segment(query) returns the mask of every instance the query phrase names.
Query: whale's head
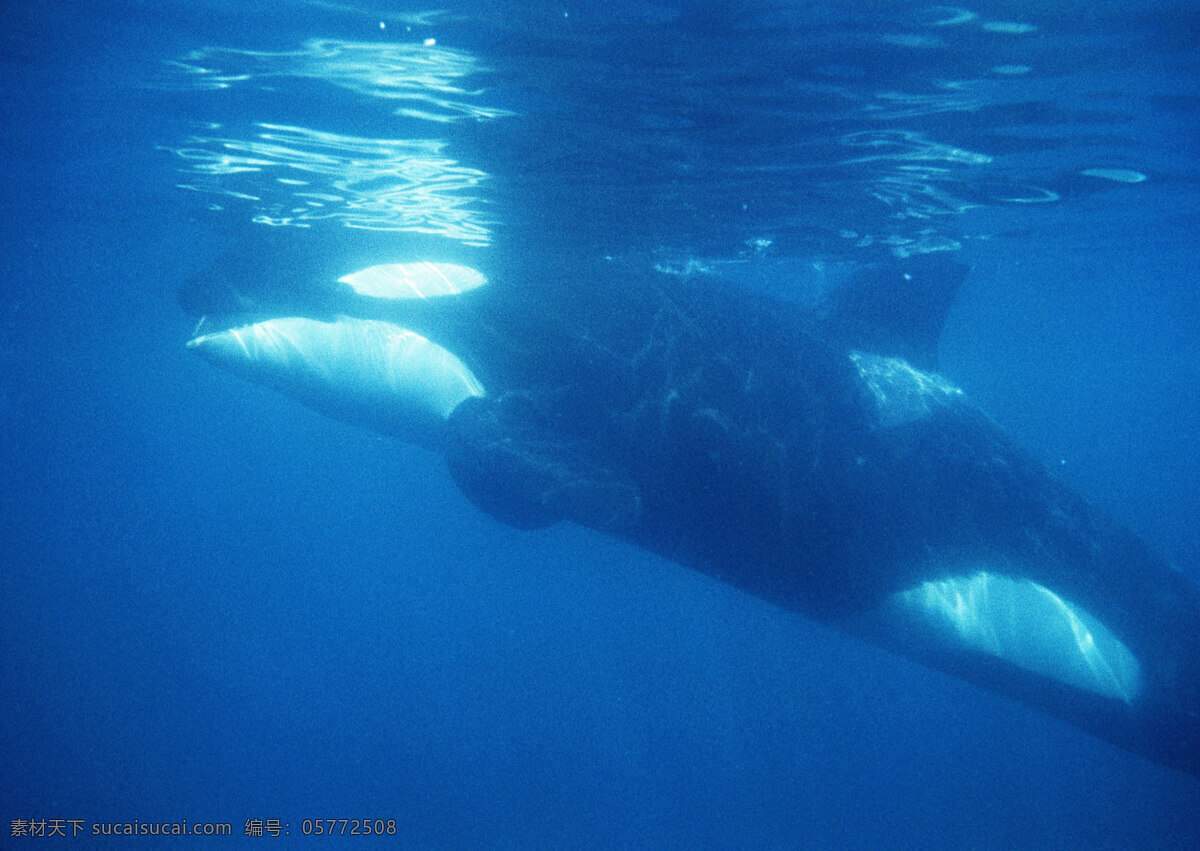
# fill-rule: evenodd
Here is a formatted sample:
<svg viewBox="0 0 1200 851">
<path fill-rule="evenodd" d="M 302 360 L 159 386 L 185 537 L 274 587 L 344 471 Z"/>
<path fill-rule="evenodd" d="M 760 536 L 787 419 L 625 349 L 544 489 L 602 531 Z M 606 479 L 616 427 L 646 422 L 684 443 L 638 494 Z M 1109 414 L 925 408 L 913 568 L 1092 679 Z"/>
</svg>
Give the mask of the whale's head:
<svg viewBox="0 0 1200 851">
<path fill-rule="evenodd" d="M 465 363 L 450 351 L 411 330 L 387 321 L 338 315 L 324 320 L 295 315 L 279 317 L 196 336 L 187 343 L 188 348 L 223 369 L 296 399 L 323 414 L 431 448 L 438 448 L 445 419 L 464 399 L 485 394 L 483 386 Z M 374 266 L 345 276 L 340 280 L 363 298 L 397 300 L 449 297 L 484 284 L 485 278 L 473 270 L 447 264 L 421 263 Z"/>
</svg>

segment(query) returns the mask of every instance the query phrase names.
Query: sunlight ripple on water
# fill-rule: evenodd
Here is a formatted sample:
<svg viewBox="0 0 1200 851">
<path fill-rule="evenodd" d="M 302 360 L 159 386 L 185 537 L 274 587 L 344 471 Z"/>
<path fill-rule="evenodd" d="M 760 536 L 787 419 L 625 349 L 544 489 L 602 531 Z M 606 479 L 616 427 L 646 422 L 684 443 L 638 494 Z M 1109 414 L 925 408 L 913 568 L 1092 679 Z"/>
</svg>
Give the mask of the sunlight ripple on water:
<svg viewBox="0 0 1200 851">
<path fill-rule="evenodd" d="M 490 223 L 479 210 L 479 185 L 488 178 L 484 171 L 464 166 L 444 152 L 449 144 L 438 133 L 409 138 L 374 138 L 259 120 L 251 125 L 210 123 L 204 127 L 211 132 L 194 135 L 177 146 L 165 147 L 187 163 L 184 172 L 197 178 L 180 184 L 181 188 L 254 203 L 253 220 L 266 225 L 307 227 L 320 220 L 335 220 L 348 227 L 436 234 L 470 245 L 488 245 Z M 209 48 L 195 51 L 172 65 L 182 74 L 181 88 L 215 92 L 254 85 L 270 88 L 287 80 L 330 84 L 391 107 L 391 112 L 421 128 L 464 121 L 490 121 L 513 113 L 480 103 L 482 92 L 460 86 L 458 81 L 484 70 L 472 54 L 427 43 L 363 43 L 312 39 L 296 51 L 275 52 Z"/>
</svg>

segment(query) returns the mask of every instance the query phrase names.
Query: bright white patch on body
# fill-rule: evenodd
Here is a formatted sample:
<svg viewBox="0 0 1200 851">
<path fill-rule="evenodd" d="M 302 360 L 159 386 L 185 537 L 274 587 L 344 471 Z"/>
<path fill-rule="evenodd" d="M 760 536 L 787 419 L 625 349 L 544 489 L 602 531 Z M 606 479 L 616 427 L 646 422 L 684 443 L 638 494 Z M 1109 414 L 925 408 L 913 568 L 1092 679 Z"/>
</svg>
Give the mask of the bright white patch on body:
<svg viewBox="0 0 1200 851">
<path fill-rule="evenodd" d="M 342 317 L 330 323 L 299 317 L 283 317 L 194 338 L 186 345 L 210 361 L 244 378 L 272 388 L 334 418 L 381 431 L 421 445 L 435 445 L 441 425 L 457 405 L 468 397 L 484 395 L 484 388 L 460 358 L 422 336 L 387 322 Z"/>
<path fill-rule="evenodd" d="M 917 619 L 952 644 L 1006 660 L 1021 668 L 1086 691 L 1130 703 L 1141 693 L 1141 666 L 1127 647 L 1107 628 L 1092 615 L 1036 582 L 980 571 L 970 575 L 929 582 L 893 596 L 892 601 L 904 614 Z"/>
<path fill-rule="evenodd" d="M 359 295 L 387 299 L 426 298 L 463 293 L 484 285 L 487 281 L 485 276 L 471 268 L 445 263 L 418 262 L 376 265 L 343 276 L 339 281 L 350 285 Z"/>
<path fill-rule="evenodd" d="M 938 407 L 945 407 L 962 397 L 963 393 L 940 376 L 918 370 L 902 359 L 852 351 L 850 357 L 870 390 L 876 404 L 880 425 L 887 428 L 918 420 L 927 417 Z"/>
</svg>

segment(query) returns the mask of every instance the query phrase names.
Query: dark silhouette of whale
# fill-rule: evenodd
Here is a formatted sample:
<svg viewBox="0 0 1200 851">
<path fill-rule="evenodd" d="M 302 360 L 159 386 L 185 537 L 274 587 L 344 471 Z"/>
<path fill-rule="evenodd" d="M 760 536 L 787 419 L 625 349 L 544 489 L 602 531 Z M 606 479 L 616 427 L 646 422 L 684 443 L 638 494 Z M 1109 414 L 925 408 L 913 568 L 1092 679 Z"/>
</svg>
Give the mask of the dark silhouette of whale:
<svg viewBox="0 0 1200 851">
<path fill-rule="evenodd" d="M 1127 529 L 1063 485 L 932 369 L 940 327 L 966 269 L 952 261 L 925 257 L 866 269 L 811 305 L 791 304 L 704 276 L 667 275 L 618 260 L 514 265 L 495 283 L 463 265 L 428 263 L 367 265 L 350 250 L 308 258 L 272 245 L 220 261 L 185 289 L 182 303 L 216 326 L 188 343 L 200 355 L 241 375 L 274 387 L 324 412 L 440 451 L 458 487 L 483 511 L 512 526 L 533 527 L 568 520 L 622 538 L 770 601 L 1041 709 L 1148 759 L 1200 776 L 1200 589 Z"/>
</svg>

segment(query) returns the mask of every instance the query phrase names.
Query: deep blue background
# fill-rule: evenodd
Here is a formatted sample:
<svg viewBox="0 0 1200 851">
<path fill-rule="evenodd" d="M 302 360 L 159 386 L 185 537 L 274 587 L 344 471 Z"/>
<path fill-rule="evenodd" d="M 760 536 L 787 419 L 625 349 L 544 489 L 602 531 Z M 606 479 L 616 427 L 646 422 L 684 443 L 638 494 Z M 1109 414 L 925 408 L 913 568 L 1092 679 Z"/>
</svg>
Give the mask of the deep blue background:
<svg viewBox="0 0 1200 851">
<path fill-rule="evenodd" d="M 378 38 L 370 17 L 306 7 L 145 4 L 128 8 L 7 4 L 0 16 L 3 120 L 0 209 L 0 678 L 0 814 L 5 818 L 231 821 L 311 818 L 393 817 L 410 846 L 1196 847 L 1200 782 L 1126 754 L 1046 717 L 837 635 L 679 567 L 575 527 L 520 534 L 479 514 L 455 490 L 437 458 L 312 414 L 270 393 L 218 373 L 183 351 L 192 323 L 176 306 L 175 289 L 219 254 L 229 237 L 175 188 L 177 164 L 156 147 L 175 142 L 185 121 L 205 118 L 200 96 L 145 89 L 164 61 L 209 43 L 288 48 L 313 35 Z M 1168 6 L 1143 21 L 1172 54 L 1163 91 L 1193 91 L 1120 123 L 1151 180 L 1054 205 L 967 210 L 958 226 L 969 236 L 962 252 L 974 268 L 942 338 L 943 369 L 1025 444 L 1199 578 L 1200 302 L 1195 27 Z M 1062 7 L 1088 34 L 1131 23 Z M 631 6 L 632 19 L 672 29 L 671 6 Z M 1120 92 L 1145 82 L 1104 66 L 1095 86 Z M 460 42 L 486 50 L 502 40 L 464 25 Z M 532 86 L 515 107 L 540 108 Z M 580 3 L 575 19 L 601 12 Z"/>
</svg>

